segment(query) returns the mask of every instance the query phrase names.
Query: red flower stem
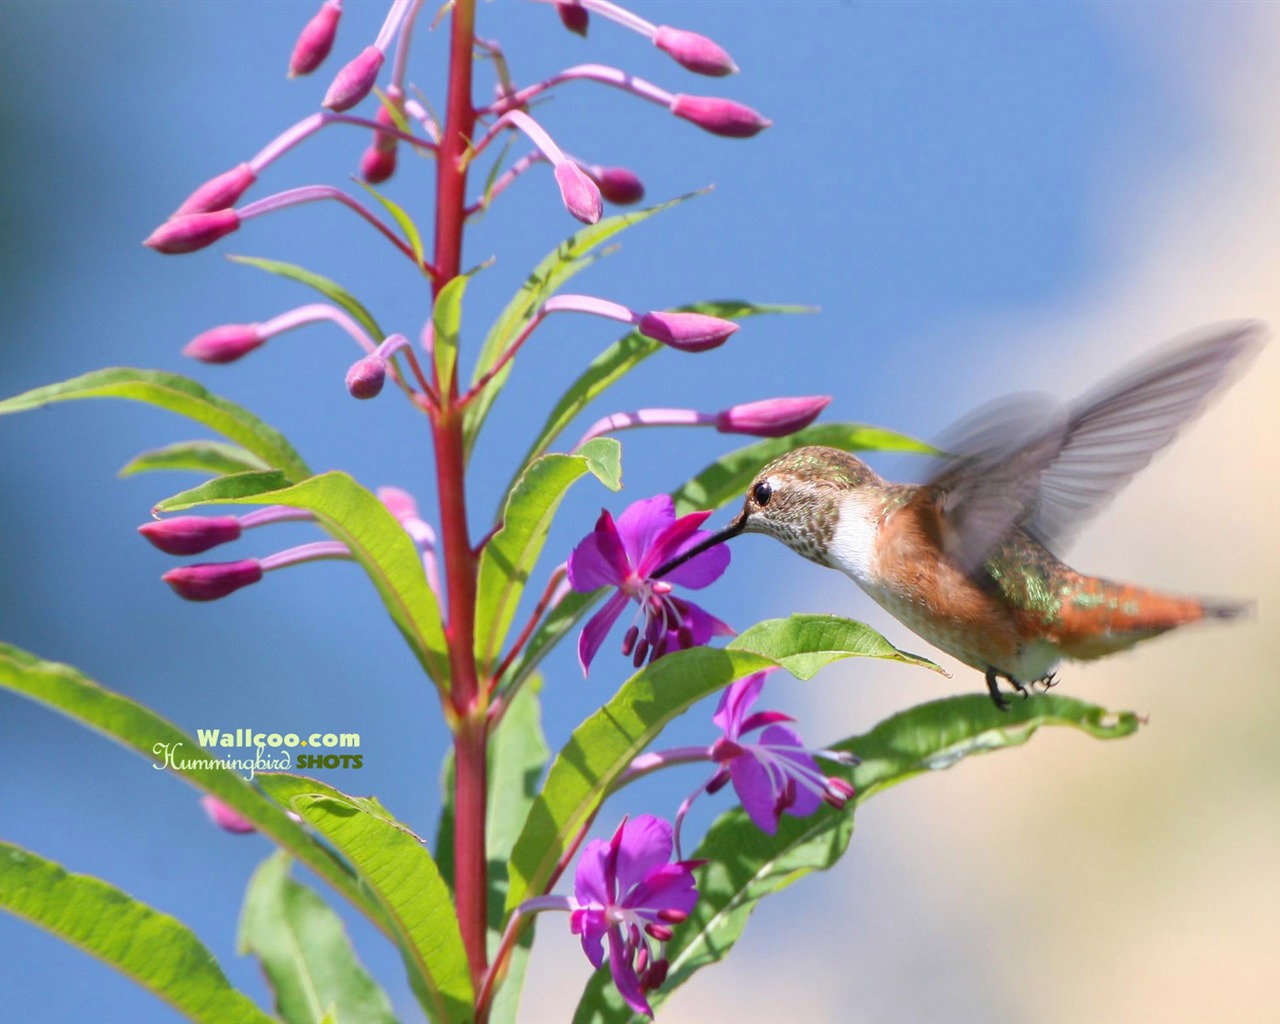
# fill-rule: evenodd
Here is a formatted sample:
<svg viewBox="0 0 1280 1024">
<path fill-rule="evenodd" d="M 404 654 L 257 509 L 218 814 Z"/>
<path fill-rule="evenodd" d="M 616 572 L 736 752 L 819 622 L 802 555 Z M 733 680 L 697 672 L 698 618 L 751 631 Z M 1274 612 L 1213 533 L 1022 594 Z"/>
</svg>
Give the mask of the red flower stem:
<svg viewBox="0 0 1280 1024">
<path fill-rule="evenodd" d="M 487 969 L 487 874 L 485 828 L 487 789 L 487 685 L 481 685 L 474 651 L 478 561 L 470 543 L 465 494 L 465 458 L 462 409 L 457 402 L 457 372 L 443 382 L 433 359 L 433 374 L 440 405 L 432 420 L 440 514 L 441 552 L 446 576 L 448 619 L 446 626 L 451 668 L 450 717 L 454 733 L 455 773 L 454 889 L 461 932 L 474 988 L 479 990 Z M 452 12 L 446 117 L 438 149 L 433 290 L 434 297 L 460 273 L 466 202 L 466 159 L 476 118 L 472 100 L 475 0 L 456 0 Z"/>
<path fill-rule="evenodd" d="M 475 399 L 479 394 L 507 365 L 514 357 L 525 342 L 548 314 L 548 310 L 541 308 L 525 328 L 495 362 L 469 389 L 459 400 L 460 405 L 465 406 Z"/>
<path fill-rule="evenodd" d="M 546 612 L 561 582 L 567 574 L 566 565 L 561 565 L 551 574 L 543 593 L 524 628 L 493 675 L 491 681 L 491 691 L 496 688 L 523 648 Z M 490 710 L 490 728 L 495 728 L 503 712 L 515 695 L 515 690 L 502 694 L 499 701 Z"/>
</svg>

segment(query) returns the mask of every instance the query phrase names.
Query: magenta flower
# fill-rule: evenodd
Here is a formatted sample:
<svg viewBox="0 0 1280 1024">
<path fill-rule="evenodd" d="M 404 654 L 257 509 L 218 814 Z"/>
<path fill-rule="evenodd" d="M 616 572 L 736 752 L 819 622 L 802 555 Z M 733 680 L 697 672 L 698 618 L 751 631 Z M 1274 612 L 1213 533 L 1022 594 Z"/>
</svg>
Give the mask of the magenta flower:
<svg viewBox="0 0 1280 1024">
<path fill-rule="evenodd" d="M 747 815 L 762 831 L 773 835 L 783 812 L 800 818 L 810 815 L 824 802 L 842 809 L 855 791 L 843 778 L 825 776 L 816 763 L 814 754 L 848 764 L 857 763 L 851 755 L 842 752 L 809 750 L 796 732 L 780 723 L 793 720 L 779 711 L 750 712 L 765 682 L 768 669 L 735 682 L 724 691 L 713 720 L 725 733 L 712 747 L 711 756 L 721 766 L 705 788 L 711 794 L 731 781 Z M 758 729 L 763 730 L 755 740 L 746 740 L 745 735 Z"/>
<path fill-rule="evenodd" d="M 206 795 L 201 798 L 201 804 L 210 820 L 221 829 L 233 834 L 248 834 L 256 831 L 256 826 L 239 812 L 216 797 L 210 795 Z"/>
<path fill-rule="evenodd" d="M 610 970 L 618 992 L 635 1012 L 653 1015 L 644 993 L 658 987 L 665 978 L 668 962 L 650 948 L 648 938 L 663 943 L 672 936 L 671 926 L 686 919 L 698 900 L 692 870 L 701 862 L 679 861 L 669 864 L 673 849 L 673 829 L 669 823 L 647 814 L 629 820 L 625 818 L 609 841 L 597 839 L 588 843 L 580 857 L 575 876 L 575 906 L 571 913 L 571 931 L 580 936 L 583 950 L 594 967 L 599 968 L 604 958 L 603 939 L 608 938 Z"/>
<path fill-rule="evenodd" d="M 695 604 L 672 595 L 673 583 L 700 590 L 720 577 L 730 563 L 729 547 L 719 544 L 678 567 L 663 580 L 651 579 L 653 571 L 711 534 L 697 529 L 711 513 L 695 512 L 676 519 L 673 501 L 667 494 L 633 503 L 616 520 L 604 509 L 593 532 L 583 539 L 568 558 L 568 580 L 575 591 L 588 592 L 610 586 L 618 589 L 584 627 L 579 640 L 579 656 L 585 675 L 602 641 L 632 598 L 640 605 L 643 625 L 631 625 L 624 638 L 623 654 L 632 656 L 636 668 L 671 651 L 702 645 L 716 635 L 733 635 L 730 627 Z"/>
</svg>

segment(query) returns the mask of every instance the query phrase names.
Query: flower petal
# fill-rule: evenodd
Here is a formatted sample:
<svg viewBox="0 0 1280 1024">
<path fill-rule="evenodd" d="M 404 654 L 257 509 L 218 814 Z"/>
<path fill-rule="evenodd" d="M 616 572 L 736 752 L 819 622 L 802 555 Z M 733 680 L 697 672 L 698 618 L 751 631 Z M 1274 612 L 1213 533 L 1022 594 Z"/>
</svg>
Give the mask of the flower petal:
<svg viewBox="0 0 1280 1024">
<path fill-rule="evenodd" d="M 615 927 L 608 929 L 610 970 L 616 987 L 626 1003 L 636 1012 L 652 1017 L 654 1013 L 643 995 L 639 980 L 619 928 Z"/>
<path fill-rule="evenodd" d="M 821 795 L 812 788 L 812 783 L 807 784 L 799 780 L 806 778 L 822 777 L 822 773 L 814 758 L 805 750 L 802 738 L 792 730 L 782 725 L 771 725 L 760 734 L 760 743 L 769 747 L 782 762 L 782 769 L 797 779 L 795 800 L 785 811 L 792 816 L 805 817 L 815 812 L 823 803 Z"/>
<path fill-rule="evenodd" d="M 690 540 L 704 521 L 711 515 L 710 511 L 696 511 L 674 520 L 674 507 L 671 520 L 652 536 L 643 553 L 643 560 L 637 563 L 637 569 L 640 574 L 646 576 L 664 563 L 672 558 L 683 548 L 691 547 L 696 541 Z"/>
<path fill-rule="evenodd" d="M 608 929 L 602 910 L 593 907 L 576 909 L 571 915 L 571 931 L 579 936 L 583 950 L 593 967 L 598 968 L 602 965 L 604 955 L 603 938 Z"/>
<path fill-rule="evenodd" d="M 603 510 L 594 531 L 587 535 L 575 548 L 568 559 L 567 568 L 568 579 L 573 589 L 579 592 L 589 592 L 605 586 L 620 586 L 631 571 L 616 525 L 607 510 Z"/>
<path fill-rule="evenodd" d="M 651 912 L 656 918 L 657 912 L 664 910 L 676 910 L 688 915 L 697 902 L 698 895 L 692 870 L 683 862 L 665 865 L 649 872 L 642 883 L 622 902 L 627 908 L 640 913 Z"/>
<path fill-rule="evenodd" d="M 778 791 L 770 774 L 754 755 L 748 752 L 732 760 L 729 767 L 732 783 L 744 810 L 752 821 L 764 832 L 771 835 L 775 833 L 779 816 L 777 808 Z"/>
<path fill-rule="evenodd" d="M 668 863 L 674 848 L 672 824 L 653 815 L 643 814 L 630 819 L 624 824 L 617 862 L 617 874 L 618 892 L 623 899 L 631 889 L 644 881 L 646 874 Z"/>
<path fill-rule="evenodd" d="M 601 839 L 594 839 L 587 843 L 579 857 L 574 879 L 575 897 L 580 907 L 607 907 L 612 901 L 613 895 L 607 883 L 606 866 L 609 854 L 609 842 Z"/>
<path fill-rule="evenodd" d="M 624 593 L 616 591 L 606 603 L 588 622 L 580 635 L 578 648 L 580 663 L 583 669 L 584 677 L 588 675 L 590 664 L 609 631 L 629 601 Z"/>
<path fill-rule="evenodd" d="M 729 740 L 737 740 L 741 734 L 743 721 L 759 696 L 769 669 L 748 676 L 733 683 L 724 691 L 712 720 L 724 733 Z"/>
<path fill-rule="evenodd" d="M 674 503 L 669 494 L 661 494 L 651 498 L 643 499 L 632 504 L 617 519 L 617 530 L 632 564 L 641 575 L 645 575 L 642 565 L 657 536 L 675 522 Z M 653 567 L 657 567 L 662 562 L 654 562 Z"/>
</svg>

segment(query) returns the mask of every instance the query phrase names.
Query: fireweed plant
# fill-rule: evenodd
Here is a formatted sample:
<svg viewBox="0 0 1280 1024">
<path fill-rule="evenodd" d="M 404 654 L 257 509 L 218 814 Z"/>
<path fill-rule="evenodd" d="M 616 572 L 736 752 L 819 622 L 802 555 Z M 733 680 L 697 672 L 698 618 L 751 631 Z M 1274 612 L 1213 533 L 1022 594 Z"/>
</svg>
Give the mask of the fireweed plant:
<svg viewBox="0 0 1280 1024">
<path fill-rule="evenodd" d="M 570 156 L 593 151 L 588 125 L 556 140 L 538 120 L 539 102 L 571 81 L 608 85 L 716 135 L 745 140 L 770 126 L 767 117 L 727 97 L 670 91 L 616 68 L 585 62 L 533 84 L 519 84 L 501 46 L 478 33 L 474 0 L 455 0 L 427 16 L 420 0 L 394 0 L 373 42 L 346 48 L 319 110 L 193 192 L 145 241 L 160 254 L 191 253 L 298 203 L 337 202 L 353 213 L 352 231 L 377 231 L 406 282 L 422 289 L 422 321 L 387 332 L 348 290 L 297 265 L 246 256 L 238 261 L 311 287 L 317 300 L 258 323 L 216 325 L 189 342 L 183 353 L 206 364 L 238 361 L 284 333 L 332 323 L 362 350 L 344 381 L 353 399 L 406 400 L 420 416 L 436 479 L 371 491 L 345 472 L 312 473 L 288 440 L 256 416 L 177 373 L 106 368 L 0 402 L 5 414 L 70 399 L 113 396 L 154 404 L 194 420 L 221 438 L 179 441 L 137 456 L 129 470 L 194 469 L 209 479 L 159 503 L 139 533 L 158 549 L 185 560 L 162 577 L 182 599 L 221 600 L 277 571 L 323 558 L 358 562 L 434 690 L 454 743 L 445 760 L 446 805 L 432 846 L 377 801 L 289 771 L 243 775 L 209 758 L 172 766 L 199 791 L 211 820 L 229 833 L 260 832 L 280 848 L 252 877 L 242 910 L 240 947 L 260 959 L 279 1020 L 391 1021 L 391 1004 L 357 959 L 333 910 L 289 871 L 295 861 L 371 921 L 400 952 L 411 988 L 433 1022 L 513 1020 L 536 922 L 570 930 L 595 969 L 574 1019 L 612 1022 L 651 1015 L 673 990 L 732 949 L 757 901 L 843 855 L 858 803 L 912 775 L 1025 741 L 1041 724 L 1068 724 L 1103 739 L 1132 733 L 1138 720 L 1056 695 L 1037 696 L 1002 715 L 979 693 L 905 709 L 863 734 L 815 749 L 785 714 L 756 708 L 765 690 L 809 678 L 835 659 L 869 657 L 937 670 L 856 621 L 802 614 L 735 631 L 691 595 L 731 570 L 729 548 L 716 546 L 664 576 L 659 568 L 703 539 L 706 518 L 739 496 L 760 464 L 799 443 L 926 452 L 905 436 L 852 423 L 814 424 L 828 398 L 764 398 L 713 411 L 649 408 L 603 414 L 570 446 L 565 432 L 613 383 L 650 356 L 679 359 L 725 344 L 748 316 L 788 310 L 731 300 L 640 310 L 564 288 L 618 234 L 673 204 L 605 217 L 605 206 L 636 204 L 645 194 L 638 174 Z M 6 843 L 0 851 L 0 905 L 88 950 L 196 1021 L 271 1019 L 235 988 L 189 929 L 101 880 L 73 874 L 34 853 Z M 508 439 L 520 467 L 495 510 L 476 511 L 468 487 L 468 457 L 523 348 L 558 313 L 578 313 L 624 329 L 567 387 L 535 434 Z M 465 289 L 482 268 L 465 265 L 463 239 L 474 217 L 500 214 L 502 193 L 526 174 L 585 226 L 555 245 L 483 334 L 463 322 Z M 65 666 L 1 646 L 0 684 L 80 720 L 152 760 L 165 744 L 199 745 L 177 726 Z M 701 426 L 758 437 L 658 496 L 621 496 L 621 430 Z M 545 10 L 580 35 L 602 18 L 642 36 L 691 74 L 720 79 L 738 71 L 728 52 L 702 34 L 652 23 L 605 0 L 558 0 Z M 323 130 L 362 139 L 363 194 L 313 182 L 263 195 L 302 141 Z M 555 699 L 556 686 L 598 687 L 601 705 L 550 759 L 540 729 L 539 701 Z M 602 487 L 602 510 L 570 551 L 543 552 L 553 518 L 570 486 L 589 477 Z M 291 77 L 329 67 L 343 2 L 326 0 L 302 30 L 288 65 Z M 235 554 L 241 534 L 287 521 L 312 523 L 322 538 L 255 559 Z M 408 76 L 414 30 L 448 48 L 445 95 L 426 97 Z M 627 784 L 654 771 L 685 773 L 692 793 L 678 809 L 629 805 Z M 665 724 L 706 698 L 704 745 L 663 749 L 658 743 Z M 563 639 L 575 641 L 583 679 L 541 680 L 539 665 Z M 702 795 L 728 807 L 692 847 L 680 831 L 691 802 Z M 421 185 L 416 217 L 375 188 L 396 173 Z M 496 73 L 493 86 L 472 80 L 480 66 Z"/>
</svg>

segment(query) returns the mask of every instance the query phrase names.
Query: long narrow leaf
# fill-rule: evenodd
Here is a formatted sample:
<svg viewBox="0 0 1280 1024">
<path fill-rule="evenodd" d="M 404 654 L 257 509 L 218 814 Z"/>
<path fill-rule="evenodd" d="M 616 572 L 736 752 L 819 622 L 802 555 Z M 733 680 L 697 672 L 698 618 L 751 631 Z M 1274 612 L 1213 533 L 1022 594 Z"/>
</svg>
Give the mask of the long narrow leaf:
<svg viewBox="0 0 1280 1024">
<path fill-rule="evenodd" d="M 813 614 L 796 614 L 784 619 L 767 620 L 757 624 L 734 639 L 728 646 L 761 654 L 776 661 L 797 678 L 808 680 L 832 661 L 854 656 L 892 660 L 927 668 L 945 675 L 941 667 L 929 660 L 897 649 L 879 633 L 863 623 L 833 615 Z"/>
<path fill-rule="evenodd" d="M 68 873 L 62 867 L 12 844 L 0 842 L 0 906 L 91 954 L 146 989 L 192 1021 L 254 1024 L 271 1022 L 250 999 L 231 986 L 212 954 L 185 925 L 168 915 L 159 912 L 98 878 Z"/>
<path fill-rule="evenodd" d="M 446 691 L 448 687 L 448 658 L 438 603 L 425 575 L 421 557 L 411 538 L 377 497 L 344 473 L 329 472 L 284 489 L 271 489 L 269 480 L 262 481 L 269 488 L 253 493 L 243 493 L 244 481 L 236 477 L 219 478 L 158 504 L 157 512 L 170 512 L 208 504 L 278 504 L 311 511 L 328 531 L 345 543 L 372 580 L 392 618 L 431 677 Z"/>
<path fill-rule="evenodd" d="M 113 397 L 145 402 L 178 413 L 205 425 L 245 448 L 285 474 L 290 481 L 299 481 L 310 475 L 310 471 L 297 453 L 281 434 L 238 405 L 213 394 L 192 379 L 163 371 L 119 367 L 95 371 L 66 381 L 34 389 L 0 402 L 0 415 L 38 408 L 57 402 L 79 399 Z"/>
<path fill-rule="evenodd" d="M 302 284 L 316 291 L 352 316 L 376 343 L 385 337 L 377 322 L 365 307 L 347 290 L 333 281 L 296 265 L 280 261 L 237 255 L 226 257 L 233 262 L 257 268 Z"/>
<path fill-rule="evenodd" d="M 214 476 L 266 470 L 270 468 L 264 461 L 241 446 L 206 440 L 192 440 L 179 442 L 140 453 L 118 471 L 118 475 L 123 478 L 150 471 L 192 471 Z"/>
<path fill-rule="evenodd" d="M 437 1023 L 468 1020 L 473 997 L 467 961 L 450 891 L 429 852 L 418 838 L 381 808 L 375 801 L 347 795 L 317 780 L 286 774 L 261 776 L 261 784 L 270 795 L 302 816 L 354 866 L 363 884 L 383 908 L 397 937 L 408 968 L 420 984 L 418 991 L 425 995 L 424 1008 Z"/>
</svg>

